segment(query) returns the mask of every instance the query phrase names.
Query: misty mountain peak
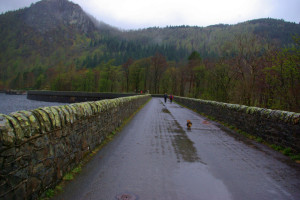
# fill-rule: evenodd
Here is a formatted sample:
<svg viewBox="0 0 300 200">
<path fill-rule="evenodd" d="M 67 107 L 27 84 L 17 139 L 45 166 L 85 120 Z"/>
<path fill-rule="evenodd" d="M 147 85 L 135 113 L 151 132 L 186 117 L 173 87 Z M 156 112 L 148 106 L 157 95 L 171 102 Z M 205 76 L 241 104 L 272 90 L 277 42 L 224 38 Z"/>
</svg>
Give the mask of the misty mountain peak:
<svg viewBox="0 0 300 200">
<path fill-rule="evenodd" d="M 32 6 L 25 10 L 24 17 L 25 23 L 29 26 L 33 28 L 42 33 L 45 33 L 59 27 L 70 27 L 74 28 L 79 31 L 84 33 L 88 33 L 94 30 L 95 26 L 91 20 L 81 8 L 80 6 L 71 2 L 67 0 L 42 0 L 32 5 Z"/>
</svg>

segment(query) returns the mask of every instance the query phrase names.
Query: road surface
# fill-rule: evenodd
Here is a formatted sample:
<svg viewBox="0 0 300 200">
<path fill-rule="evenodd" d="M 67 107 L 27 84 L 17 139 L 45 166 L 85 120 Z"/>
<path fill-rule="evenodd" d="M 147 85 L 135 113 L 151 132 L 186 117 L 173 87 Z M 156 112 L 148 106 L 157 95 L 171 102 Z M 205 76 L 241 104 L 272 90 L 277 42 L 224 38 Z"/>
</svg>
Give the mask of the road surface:
<svg viewBox="0 0 300 200">
<path fill-rule="evenodd" d="M 158 200 L 226 200 L 234 199 L 241 200 L 255 199 L 264 200 L 282 200 L 286 199 L 293 200 L 300 200 L 300 169 L 299 164 L 263 145 L 253 142 L 227 130 L 216 123 L 208 120 L 194 112 L 170 102 L 164 103 L 162 98 L 154 98 L 136 115 L 112 141 L 96 154 L 92 160 L 83 168 L 81 173 L 64 188 L 64 192 L 54 198 L 68 200 L 111 200 L 115 199 Z M 186 120 L 190 120 L 193 124 L 191 130 L 186 129 Z"/>
</svg>

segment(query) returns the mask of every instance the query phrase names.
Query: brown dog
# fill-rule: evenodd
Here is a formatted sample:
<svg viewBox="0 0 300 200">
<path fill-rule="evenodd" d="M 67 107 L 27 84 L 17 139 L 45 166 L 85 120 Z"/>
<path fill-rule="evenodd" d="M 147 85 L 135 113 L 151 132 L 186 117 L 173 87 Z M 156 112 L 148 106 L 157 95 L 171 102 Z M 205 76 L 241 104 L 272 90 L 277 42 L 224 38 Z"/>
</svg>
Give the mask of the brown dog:
<svg viewBox="0 0 300 200">
<path fill-rule="evenodd" d="M 187 120 L 187 127 L 189 130 L 192 126 L 192 122 L 189 120 Z"/>
</svg>

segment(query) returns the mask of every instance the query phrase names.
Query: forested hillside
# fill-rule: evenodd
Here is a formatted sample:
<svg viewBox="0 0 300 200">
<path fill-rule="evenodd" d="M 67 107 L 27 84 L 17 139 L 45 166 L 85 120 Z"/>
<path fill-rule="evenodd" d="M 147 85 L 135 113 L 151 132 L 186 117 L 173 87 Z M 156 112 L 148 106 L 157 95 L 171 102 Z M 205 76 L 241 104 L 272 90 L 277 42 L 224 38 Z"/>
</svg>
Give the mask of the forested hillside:
<svg viewBox="0 0 300 200">
<path fill-rule="evenodd" d="M 299 45 L 300 25 L 275 19 L 257 19 L 233 25 L 222 24 L 205 27 L 178 26 L 161 28 L 155 27 L 139 30 L 123 31 L 96 20 L 84 12 L 78 5 L 66 0 L 44 0 L 25 8 L 0 15 L 0 89 L 35 89 L 68 90 L 102 92 L 116 92 L 149 91 L 153 93 L 170 93 L 178 95 L 235 103 L 296 111 L 300 111 L 299 95 L 300 87 L 300 61 Z"/>
</svg>

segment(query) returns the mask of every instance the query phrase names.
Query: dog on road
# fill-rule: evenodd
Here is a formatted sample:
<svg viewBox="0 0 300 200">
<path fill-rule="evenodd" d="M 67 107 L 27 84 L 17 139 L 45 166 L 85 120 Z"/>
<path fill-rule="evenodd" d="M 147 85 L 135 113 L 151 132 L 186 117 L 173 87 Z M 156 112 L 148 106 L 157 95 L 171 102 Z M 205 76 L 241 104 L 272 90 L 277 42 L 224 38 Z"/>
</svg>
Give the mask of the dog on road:
<svg viewBox="0 0 300 200">
<path fill-rule="evenodd" d="M 192 125 L 192 122 L 189 120 L 187 120 L 187 128 L 190 129 L 191 129 Z"/>
</svg>

